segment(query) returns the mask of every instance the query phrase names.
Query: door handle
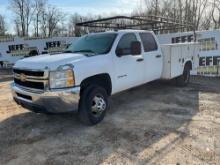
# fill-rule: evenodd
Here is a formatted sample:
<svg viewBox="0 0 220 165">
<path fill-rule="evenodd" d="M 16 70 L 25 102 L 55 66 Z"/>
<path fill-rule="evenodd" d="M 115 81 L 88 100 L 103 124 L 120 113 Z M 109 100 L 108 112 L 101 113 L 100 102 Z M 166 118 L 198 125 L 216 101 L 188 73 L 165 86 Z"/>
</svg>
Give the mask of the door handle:
<svg viewBox="0 0 220 165">
<path fill-rule="evenodd" d="M 161 58 L 163 56 L 159 55 L 156 55 L 156 58 Z"/>
<path fill-rule="evenodd" d="M 144 58 L 140 58 L 135 61 L 140 62 L 144 61 Z"/>
</svg>

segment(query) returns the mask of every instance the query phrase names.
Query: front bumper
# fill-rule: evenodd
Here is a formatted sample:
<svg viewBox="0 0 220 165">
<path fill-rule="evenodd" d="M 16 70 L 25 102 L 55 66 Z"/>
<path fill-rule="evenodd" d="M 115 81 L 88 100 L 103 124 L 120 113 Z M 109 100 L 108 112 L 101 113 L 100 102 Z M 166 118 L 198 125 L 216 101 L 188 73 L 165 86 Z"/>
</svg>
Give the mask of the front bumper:
<svg viewBox="0 0 220 165">
<path fill-rule="evenodd" d="M 56 113 L 60 113 L 73 112 L 78 110 L 78 106 L 80 97 L 80 87 L 76 87 L 68 89 L 64 89 L 56 90 L 46 91 L 43 93 L 37 93 L 31 92 L 20 87 L 12 83 L 11 86 L 12 94 L 15 101 L 19 104 L 23 106 L 23 107 L 35 112 Z"/>
</svg>

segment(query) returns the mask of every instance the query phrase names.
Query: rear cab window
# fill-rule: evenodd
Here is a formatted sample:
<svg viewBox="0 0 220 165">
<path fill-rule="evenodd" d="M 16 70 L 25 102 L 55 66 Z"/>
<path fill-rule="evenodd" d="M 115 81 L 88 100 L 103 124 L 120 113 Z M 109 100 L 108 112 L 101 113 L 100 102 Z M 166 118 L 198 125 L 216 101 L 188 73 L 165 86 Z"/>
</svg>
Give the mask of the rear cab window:
<svg viewBox="0 0 220 165">
<path fill-rule="evenodd" d="M 145 52 L 149 52 L 158 50 L 158 46 L 156 41 L 154 37 L 151 33 L 139 33 L 141 40 L 143 44 L 144 50 Z"/>
</svg>

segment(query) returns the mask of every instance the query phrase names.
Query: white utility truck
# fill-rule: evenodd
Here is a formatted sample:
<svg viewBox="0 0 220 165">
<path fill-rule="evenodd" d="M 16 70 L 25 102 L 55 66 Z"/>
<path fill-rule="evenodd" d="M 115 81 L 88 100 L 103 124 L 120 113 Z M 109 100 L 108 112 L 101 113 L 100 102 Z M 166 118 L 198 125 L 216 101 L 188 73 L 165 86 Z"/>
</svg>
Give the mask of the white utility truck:
<svg viewBox="0 0 220 165">
<path fill-rule="evenodd" d="M 66 51 L 61 54 L 51 55 L 43 55 L 24 59 L 17 62 L 14 67 L 14 81 L 11 85 L 14 100 L 19 104 L 26 108 L 38 113 L 44 112 L 47 113 L 58 113 L 76 111 L 82 121 L 88 124 L 93 125 L 102 121 L 108 107 L 108 100 L 109 96 L 128 89 L 159 79 L 176 79 L 176 83 L 181 86 L 185 86 L 189 83 L 190 75 L 190 70 L 194 69 L 197 65 L 198 51 L 199 48 L 197 43 L 173 44 L 160 46 L 154 33 L 149 31 L 135 30 L 124 30 L 116 32 L 109 32 L 97 33 L 86 35 L 76 40 Z"/>
</svg>

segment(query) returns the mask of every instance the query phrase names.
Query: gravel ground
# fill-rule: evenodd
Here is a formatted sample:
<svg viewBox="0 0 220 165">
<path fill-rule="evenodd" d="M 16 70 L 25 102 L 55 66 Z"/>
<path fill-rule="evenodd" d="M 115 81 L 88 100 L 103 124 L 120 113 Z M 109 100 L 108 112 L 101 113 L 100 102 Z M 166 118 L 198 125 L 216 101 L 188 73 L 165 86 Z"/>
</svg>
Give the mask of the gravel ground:
<svg viewBox="0 0 220 165">
<path fill-rule="evenodd" d="M 177 88 L 170 83 L 158 82 L 151 83 L 116 95 L 111 98 L 111 107 L 104 121 L 99 125 L 92 127 L 85 126 L 79 122 L 75 114 L 57 115 L 53 115 L 35 114 L 24 109 L 14 103 L 11 96 L 9 87 L 10 81 L 0 81 L 0 164 L 3 165 L 47 164 L 51 165 L 88 164 L 90 165 L 97 164 L 173 164 L 178 165 L 191 164 L 220 164 L 220 78 L 208 78 L 194 77 L 190 85 L 185 88 Z"/>
</svg>

